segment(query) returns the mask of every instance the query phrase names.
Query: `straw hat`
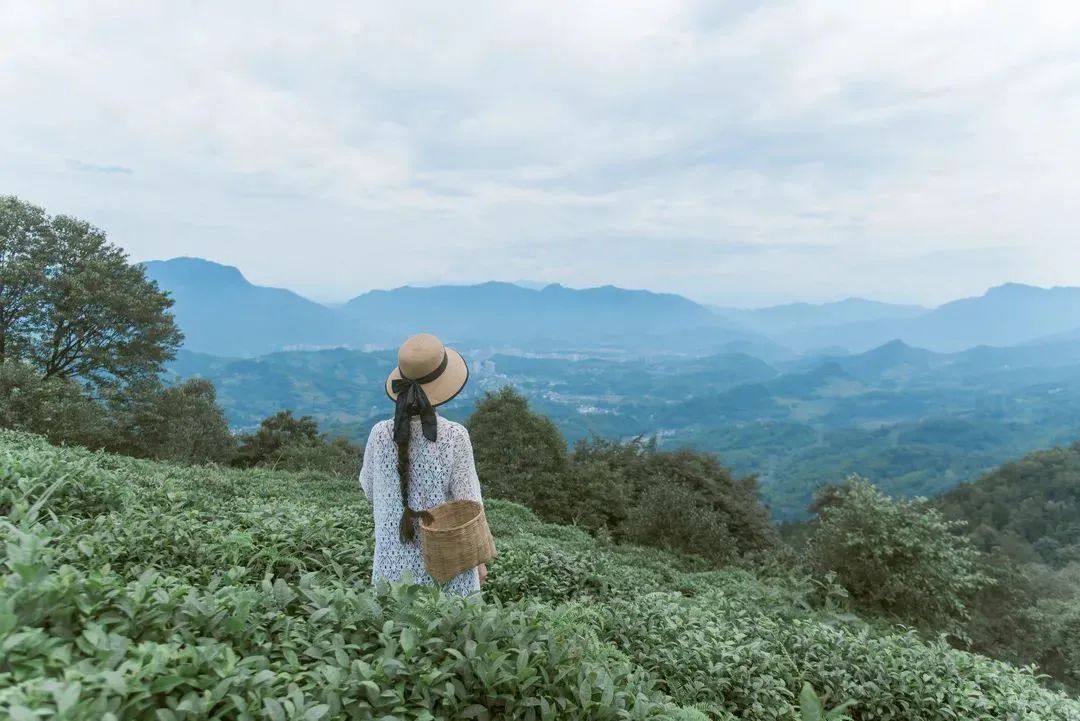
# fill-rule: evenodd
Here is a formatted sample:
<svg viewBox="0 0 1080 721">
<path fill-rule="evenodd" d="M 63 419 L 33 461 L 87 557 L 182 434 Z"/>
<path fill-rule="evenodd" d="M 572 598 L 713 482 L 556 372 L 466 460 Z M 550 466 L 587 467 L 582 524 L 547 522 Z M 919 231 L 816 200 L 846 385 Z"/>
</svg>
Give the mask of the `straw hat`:
<svg viewBox="0 0 1080 721">
<path fill-rule="evenodd" d="M 401 345 L 398 355 L 398 367 L 394 369 L 386 380 L 385 389 L 391 400 L 397 400 L 397 395 L 392 388 L 393 381 L 402 378 L 419 381 L 432 406 L 437 406 L 452 400 L 464 387 L 468 379 L 469 373 L 466 362 L 458 352 L 445 346 L 438 338 L 430 334 L 419 334 L 409 338 Z"/>
</svg>

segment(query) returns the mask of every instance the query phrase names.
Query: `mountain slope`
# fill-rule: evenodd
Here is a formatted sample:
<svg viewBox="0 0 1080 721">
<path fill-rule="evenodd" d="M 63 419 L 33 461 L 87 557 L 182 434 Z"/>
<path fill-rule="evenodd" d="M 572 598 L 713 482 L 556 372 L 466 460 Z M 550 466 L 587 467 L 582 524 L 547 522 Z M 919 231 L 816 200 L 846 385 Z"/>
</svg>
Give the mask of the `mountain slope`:
<svg viewBox="0 0 1080 721">
<path fill-rule="evenodd" d="M 992 288 L 981 296 L 953 301 L 917 317 L 856 322 L 835 326 L 819 326 L 799 328 L 777 335 L 778 342 L 798 350 L 836 345 L 859 353 L 898 338 L 911 345 L 939 352 L 955 352 L 980 345 L 1008 346 L 1031 342 L 1044 337 L 1067 332 L 1080 327 L 1080 288 L 1070 287 L 1042 288 L 1014 283 Z"/>
<path fill-rule="evenodd" d="M 167 261 L 151 261 L 143 264 L 149 276 L 176 301 L 172 311 L 185 337 L 184 347 L 188 350 L 226 356 L 253 356 L 299 346 L 332 346 L 355 342 L 356 335 L 345 320 L 334 311 L 287 290 L 252 285 L 236 268 L 196 258 L 177 258 Z"/>
<path fill-rule="evenodd" d="M 386 291 L 373 291 L 354 298 L 342 310 L 389 338 L 398 338 L 404 333 L 423 328 L 455 342 L 476 342 L 531 343 L 541 341 L 553 343 L 633 344 L 635 339 L 648 334 L 667 333 L 699 328 L 736 330 L 703 307 L 681 296 L 623 289 L 610 286 L 578 290 L 553 284 L 537 290 L 506 283 L 491 282 L 473 286 L 404 287 Z"/>
<path fill-rule="evenodd" d="M 174 314 L 186 336 L 185 349 L 222 356 L 249 357 L 299 347 L 325 347 L 371 345 L 394 348 L 404 337 L 421 331 L 432 332 L 451 342 L 470 348 L 541 350 L 585 350 L 659 354 L 703 354 L 751 350 L 772 359 L 790 357 L 792 353 L 769 339 L 739 327 L 684 297 L 608 286 L 578 290 L 552 284 L 538 290 L 507 283 L 493 282 L 469 286 L 408 287 L 366 293 L 337 308 L 326 307 L 286 290 L 256 286 L 248 282 L 237 269 L 192 257 L 144 263 L 149 276 L 175 299 Z"/>
<path fill-rule="evenodd" d="M 1070 446 L 1035 452 L 985 475 L 973 482 L 959 486 L 935 501 L 946 514 L 967 523 L 967 531 L 984 551 L 1001 551 L 1020 561 L 1036 561 L 1057 565 L 1080 560 L 1080 441 Z"/>
<path fill-rule="evenodd" d="M 841 301 L 820 304 L 796 303 L 753 309 L 745 309 L 718 307 L 713 309 L 720 315 L 765 335 L 778 335 L 801 328 L 837 325 L 915 317 L 928 311 L 920 306 L 891 304 L 859 298 L 849 298 Z"/>
<path fill-rule="evenodd" d="M 924 349 L 911 346 L 899 340 L 895 340 L 861 354 L 836 359 L 835 362 L 846 371 L 861 379 L 872 379 L 893 378 L 927 370 L 943 362 L 943 356 Z"/>
</svg>

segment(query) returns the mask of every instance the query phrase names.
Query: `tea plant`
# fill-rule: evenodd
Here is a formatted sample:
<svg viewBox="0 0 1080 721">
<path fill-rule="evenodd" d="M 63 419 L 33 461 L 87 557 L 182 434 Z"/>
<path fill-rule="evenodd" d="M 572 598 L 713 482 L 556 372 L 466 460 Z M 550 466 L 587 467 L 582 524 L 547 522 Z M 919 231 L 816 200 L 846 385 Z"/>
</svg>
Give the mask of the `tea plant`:
<svg viewBox="0 0 1080 721">
<path fill-rule="evenodd" d="M 521 506 L 493 501 L 488 509 L 499 550 L 483 600 L 459 600 L 419 586 L 370 586 L 372 527 L 370 509 L 355 485 L 322 474 L 175 466 L 51 446 L 37 437 L 0 432 L 0 532 L 4 542 L 0 576 L 0 719 L 304 719 L 587 719 L 909 721 L 957 719 L 1080 720 L 1080 703 L 1040 686 L 1037 674 L 839 615 L 830 583 L 770 569 L 767 579 L 746 569 L 709 570 L 699 559 L 598 541 L 574 528 L 546 525 Z"/>
</svg>

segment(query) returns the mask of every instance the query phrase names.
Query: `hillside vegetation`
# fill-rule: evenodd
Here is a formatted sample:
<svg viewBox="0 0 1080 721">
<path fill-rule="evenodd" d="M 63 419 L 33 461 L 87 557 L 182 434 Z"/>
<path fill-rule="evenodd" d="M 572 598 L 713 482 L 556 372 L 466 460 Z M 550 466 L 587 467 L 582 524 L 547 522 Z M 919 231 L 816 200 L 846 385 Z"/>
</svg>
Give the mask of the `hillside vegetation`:
<svg viewBox="0 0 1080 721">
<path fill-rule="evenodd" d="M 1056 566 L 1080 560 L 1080 441 L 1069 446 L 1036 452 L 987 474 L 971 484 L 964 484 L 937 500 L 937 504 L 950 516 L 966 522 L 971 536 L 982 550 L 1002 552 L 1019 561 L 1036 561 Z"/>
<path fill-rule="evenodd" d="M 369 508 L 354 484 L 320 474 L 178 466 L 51 446 L 37 437 L 0 431 L 0 509 L 5 547 L 0 595 L 0 716 L 16 719 L 362 719 L 511 718 L 534 719 L 823 719 L 818 697 L 829 707 L 846 701 L 852 719 L 1026 719 L 1044 721 L 1080 719 L 1080 703 L 1041 687 L 1034 674 L 907 633 L 883 630 L 832 610 L 838 587 L 788 573 L 757 575 L 743 569 L 711 570 L 700 560 L 606 543 L 570 527 L 546 525 L 521 506 L 492 501 L 489 515 L 500 549 L 482 602 L 463 602 L 417 587 L 370 588 L 372 525 Z"/>
</svg>

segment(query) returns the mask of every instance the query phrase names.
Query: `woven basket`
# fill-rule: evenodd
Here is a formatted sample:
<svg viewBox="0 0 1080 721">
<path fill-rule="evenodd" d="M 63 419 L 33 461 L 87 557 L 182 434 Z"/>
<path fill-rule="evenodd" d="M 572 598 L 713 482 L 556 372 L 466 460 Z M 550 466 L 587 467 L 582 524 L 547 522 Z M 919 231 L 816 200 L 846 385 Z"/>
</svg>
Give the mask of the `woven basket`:
<svg viewBox="0 0 1080 721">
<path fill-rule="evenodd" d="M 424 511 L 419 525 L 425 565 L 430 575 L 439 583 L 444 583 L 467 571 L 495 558 L 496 551 L 482 504 L 474 501 L 454 500 Z"/>
</svg>

